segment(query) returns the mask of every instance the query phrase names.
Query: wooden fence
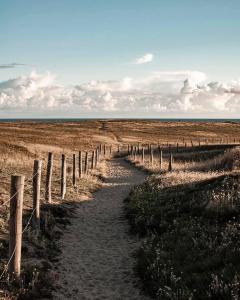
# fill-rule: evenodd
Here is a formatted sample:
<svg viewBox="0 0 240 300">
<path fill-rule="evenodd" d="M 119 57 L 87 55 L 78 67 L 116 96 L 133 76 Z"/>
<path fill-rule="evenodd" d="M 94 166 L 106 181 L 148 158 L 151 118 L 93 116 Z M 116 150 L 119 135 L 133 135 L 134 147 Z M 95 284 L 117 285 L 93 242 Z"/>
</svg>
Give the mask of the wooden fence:
<svg viewBox="0 0 240 300">
<path fill-rule="evenodd" d="M 41 232 L 41 194 L 42 168 L 43 164 L 42 160 L 34 160 L 33 167 L 33 176 L 28 181 L 32 181 L 32 211 L 30 216 L 24 229 L 22 224 L 24 196 L 25 176 L 11 176 L 11 182 L 10 197 L 3 205 L 10 203 L 9 236 L 9 258 L 5 268 L 0 276 L 0 280 L 2 279 L 5 273 L 8 273 L 10 278 L 16 280 L 20 280 L 21 270 L 21 260 L 22 238 L 23 233 L 31 226 L 34 231 L 39 235 Z M 78 151 L 78 158 L 76 153 L 73 153 L 72 160 L 72 186 L 77 189 L 78 180 L 80 180 L 86 176 L 92 171 L 98 167 L 99 162 L 105 159 L 108 153 L 111 157 L 112 151 L 112 145 L 100 145 L 90 152 L 86 151 L 84 157 L 82 151 Z M 46 167 L 46 174 L 44 196 L 46 203 L 51 204 L 52 202 L 52 186 L 53 176 L 54 154 L 49 152 Z M 61 200 L 64 200 L 67 192 L 67 158 L 65 154 L 62 154 L 60 162 L 60 178 L 58 181 L 60 185 L 60 196 Z M 118 146 L 117 150 L 119 151 L 120 147 Z"/>
<path fill-rule="evenodd" d="M 36 232 L 40 233 L 41 199 L 42 160 L 34 160 L 32 182 L 32 192 L 33 207 L 31 215 L 24 229 L 22 227 L 22 218 L 24 194 L 25 176 L 11 176 L 11 180 L 10 199 L 3 204 L 4 205 L 10 202 L 9 238 L 9 258 L 6 267 L 0 276 L 0 280 L 6 272 L 15 279 L 19 279 L 21 272 L 21 258 L 22 236 L 30 224 Z M 142 145 L 139 143 L 121 145 L 117 145 L 116 153 L 131 157 L 134 160 L 139 159 L 143 164 L 146 159 L 146 154 L 148 154 L 151 166 L 157 160 L 161 170 L 163 162 L 163 151 L 168 152 L 168 171 L 173 171 L 173 150 L 179 152 L 191 147 L 202 147 L 208 145 L 212 145 L 234 144 L 240 144 L 240 140 L 233 139 L 233 141 L 220 139 L 188 140 L 183 139 L 176 143 L 167 142 L 156 144 L 146 144 Z M 104 145 L 99 146 L 90 152 L 85 152 L 84 156 L 82 151 L 78 151 L 78 158 L 75 152 L 72 158 L 72 186 L 76 188 L 78 180 L 80 180 L 92 170 L 97 168 L 99 161 L 105 158 L 108 152 L 111 155 L 113 151 L 112 145 Z M 45 191 L 44 195 L 45 201 L 50 204 L 52 203 L 53 159 L 54 154 L 49 152 L 46 169 Z M 67 187 L 67 157 L 63 153 L 61 157 L 60 176 L 60 197 L 63 201 L 66 195 Z"/>
</svg>

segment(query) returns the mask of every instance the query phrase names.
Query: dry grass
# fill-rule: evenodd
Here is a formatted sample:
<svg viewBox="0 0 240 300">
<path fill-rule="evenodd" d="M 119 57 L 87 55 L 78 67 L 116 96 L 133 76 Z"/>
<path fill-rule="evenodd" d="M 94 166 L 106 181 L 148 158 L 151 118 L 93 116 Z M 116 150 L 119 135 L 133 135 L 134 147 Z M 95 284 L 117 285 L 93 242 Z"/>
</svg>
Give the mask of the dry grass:
<svg viewBox="0 0 240 300">
<path fill-rule="evenodd" d="M 126 209 L 133 231 L 144 236 L 143 242 L 136 255 L 136 271 L 142 280 L 143 288 L 155 299 L 181 300 L 190 299 L 202 300 L 209 299 L 240 299 L 239 289 L 240 267 L 238 258 L 240 246 L 239 242 L 240 230 L 239 222 L 240 187 L 239 183 L 240 171 L 240 149 L 237 145 L 232 147 L 221 145 L 202 150 L 204 147 L 195 147 L 182 150 L 172 148 L 173 158 L 173 171 L 168 172 L 168 162 L 169 156 L 168 149 L 164 149 L 162 170 L 159 164 L 159 155 L 155 157 L 153 164 L 151 164 L 149 155 L 145 155 L 145 163 L 141 163 L 141 158 L 128 158 L 135 166 L 148 171 L 151 175 L 145 183 L 135 188 L 127 201 Z"/>
<path fill-rule="evenodd" d="M 236 123 L 205 123 L 183 122 L 132 121 L 104 120 L 94 120 L 78 122 L 26 122 L 0 123 L 0 246 L 0 256 L 7 250 L 9 206 L 3 204 L 9 199 L 10 179 L 11 175 L 16 174 L 26 175 L 26 181 L 24 199 L 24 213 L 26 217 L 32 207 L 32 171 L 34 159 L 43 159 L 42 196 L 44 195 L 45 177 L 48 152 L 54 152 L 53 191 L 53 212 L 51 212 L 51 218 L 59 214 L 60 194 L 60 158 L 63 153 L 67 155 L 68 175 L 66 202 L 72 203 L 89 197 L 90 193 L 101 185 L 101 181 L 105 173 L 105 164 L 103 160 L 96 170 L 92 171 L 89 175 L 78 181 L 78 188 L 73 188 L 71 178 L 72 154 L 80 151 L 90 151 L 100 144 L 113 145 L 113 151 L 116 151 L 118 145 L 126 150 L 127 144 L 167 143 L 182 143 L 187 141 L 189 145 L 191 140 L 197 145 L 199 138 L 205 140 L 207 136 L 208 142 L 218 142 L 223 138 L 237 142 L 240 132 L 240 125 Z M 172 184 L 182 184 L 188 182 L 194 182 L 218 176 L 220 172 L 228 172 L 227 168 L 220 167 L 224 170 L 219 171 L 220 166 L 225 165 L 227 161 L 231 167 L 230 159 L 232 154 L 227 153 L 219 159 L 217 155 L 222 154 L 224 150 L 219 148 L 212 150 L 202 148 L 202 152 L 187 149 L 175 154 L 174 163 L 174 172 L 155 178 L 159 184 L 166 186 Z M 148 161 L 150 157 L 146 156 L 146 163 L 142 165 L 139 159 L 134 162 L 137 166 L 155 173 L 165 173 L 168 169 L 168 154 L 165 153 L 162 170 L 159 169 L 157 158 L 152 166 Z M 43 248 L 49 246 L 47 237 L 46 240 L 36 240 L 31 247 L 35 250 L 35 244 L 39 244 Z M 29 240 L 35 241 L 30 230 L 28 240 L 24 242 L 29 247 Z M 6 260 L 7 255 L 0 263 L 0 272 Z M 196 153 L 201 159 L 196 159 Z M 111 158 L 108 154 L 106 158 Z M 204 162 L 209 157 L 209 161 Z"/>
</svg>

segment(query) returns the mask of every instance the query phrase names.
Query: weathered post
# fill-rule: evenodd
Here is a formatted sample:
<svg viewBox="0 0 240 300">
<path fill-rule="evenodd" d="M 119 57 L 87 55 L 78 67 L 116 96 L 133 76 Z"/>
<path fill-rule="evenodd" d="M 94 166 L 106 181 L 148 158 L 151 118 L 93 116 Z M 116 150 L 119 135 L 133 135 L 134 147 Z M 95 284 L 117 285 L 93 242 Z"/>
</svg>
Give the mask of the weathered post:
<svg viewBox="0 0 240 300">
<path fill-rule="evenodd" d="M 21 259 L 22 237 L 22 216 L 23 202 L 24 182 L 25 176 L 11 176 L 10 204 L 9 232 L 9 260 L 8 271 L 9 275 L 17 280 L 21 279 L 20 278 L 21 270 Z"/>
<path fill-rule="evenodd" d="M 172 153 L 170 153 L 169 160 L 169 165 L 168 170 L 170 173 L 173 169 L 173 158 Z"/>
<path fill-rule="evenodd" d="M 158 148 L 159 156 L 159 160 L 160 170 L 162 170 L 162 151 L 160 147 Z"/>
<path fill-rule="evenodd" d="M 98 163 L 99 157 L 99 149 L 98 146 L 95 150 L 95 168 L 96 168 Z"/>
<path fill-rule="evenodd" d="M 72 176 L 73 187 L 76 187 L 76 156 L 77 155 L 73 154 L 73 168 L 72 173 L 73 171 Z"/>
<path fill-rule="evenodd" d="M 150 160 L 151 165 L 153 168 L 154 158 L 154 153 L 152 148 L 151 147 Z"/>
<path fill-rule="evenodd" d="M 117 152 L 119 153 L 120 151 L 120 147 L 118 143 L 118 148 Z"/>
<path fill-rule="evenodd" d="M 159 157 L 160 166 L 160 170 L 162 170 L 163 157 L 162 154 L 163 154 L 162 150 L 160 150 Z"/>
<path fill-rule="evenodd" d="M 62 154 L 61 165 L 61 181 L 60 179 L 61 185 L 61 198 L 63 201 L 66 193 L 66 158 L 64 154 Z"/>
<path fill-rule="evenodd" d="M 96 151 L 92 151 L 91 162 L 91 168 L 93 171 L 94 167 L 95 153 L 95 152 Z"/>
<path fill-rule="evenodd" d="M 100 162 L 100 150 L 101 149 L 97 148 L 97 162 Z"/>
<path fill-rule="evenodd" d="M 135 145 L 134 150 L 134 161 L 136 161 L 137 151 L 137 147 Z"/>
<path fill-rule="evenodd" d="M 40 197 L 41 181 L 41 177 L 42 161 L 40 160 L 34 160 L 33 176 L 33 180 L 32 185 L 33 183 L 33 225 L 36 230 L 39 230 L 40 228 Z"/>
<path fill-rule="evenodd" d="M 142 164 L 144 164 L 145 156 L 144 154 L 146 153 L 144 153 L 145 151 L 144 147 L 142 147 L 142 148 Z"/>
<path fill-rule="evenodd" d="M 131 149 L 130 152 L 132 158 L 133 156 L 134 149 L 132 144 L 131 146 Z"/>
<path fill-rule="evenodd" d="M 47 170 L 46 177 L 46 181 L 45 196 L 45 200 L 49 203 L 53 202 L 52 201 L 51 194 L 52 175 L 53 167 L 53 153 L 50 152 L 48 155 Z"/>
<path fill-rule="evenodd" d="M 152 150 L 152 145 L 150 143 L 149 148 L 149 154 L 151 154 Z"/>
<path fill-rule="evenodd" d="M 86 152 L 85 157 L 85 173 L 87 176 L 88 170 L 88 152 Z M 105 145 L 104 144 L 104 146 L 105 146 Z"/>
<path fill-rule="evenodd" d="M 79 151 L 79 157 L 78 166 L 79 174 L 79 178 L 82 178 L 83 176 L 83 172 L 82 157 L 82 151 Z"/>
<path fill-rule="evenodd" d="M 103 153 L 105 157 L 106 154 L 106 145 L 104 144 L 103 149 Z"/>
<path fill-rule="evenodd" d="M 128 143 L 127 148 L 128 146 L 127 152 L 129 156 L 130 154 L 130 147 Z"/>
</svg>

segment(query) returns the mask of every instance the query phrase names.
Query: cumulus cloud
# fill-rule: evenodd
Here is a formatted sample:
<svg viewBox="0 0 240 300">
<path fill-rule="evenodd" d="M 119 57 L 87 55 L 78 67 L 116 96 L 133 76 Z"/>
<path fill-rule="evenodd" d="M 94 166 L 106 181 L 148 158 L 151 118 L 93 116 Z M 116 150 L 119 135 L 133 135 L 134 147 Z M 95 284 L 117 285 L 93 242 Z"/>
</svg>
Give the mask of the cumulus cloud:
<svg viewBox="0 0 240 300">
<path fill-rule="evenodd" d="M 153 54 L 149 53 L 146 54 L 141 57 L 137 58 L 135 63 L 138 64 L 143 64 L 147 63 L 152 62 L 154 57 Z"/>
<path fill-rule="evenodd" d="M 236 114 L 240 112 L 240 81 L 233 81 L 229 83 L 212 82 L 203 84 L 207 76 L 203 73 L 195 71 L 179 71 L 175 72 L 155 72 L 141 79 L 137 79 L 126 77 L 121 80 L 101 81 L 92 81 L 88 83 L 71 86 L 65 86 L 57 84 L 55 78 L 51 73 L 39 74 L 33 72 L 28 76 L 23 76 L 0 83 L 0 109 L 2 116 L 5 112 L 17 115 L 23 115 L 27 113 L 32 116 L 60 116 L 101 116 L 106 115 L 111 116 L 119 116 L 124 115 L 129 117 L 140 116 L 157 116 L 161 117 L 174 115 L 180 117 L 186 114 L 190 116 L 197 114 L 201 114 L 205 116 L 213 115 Z"/>
</svg>

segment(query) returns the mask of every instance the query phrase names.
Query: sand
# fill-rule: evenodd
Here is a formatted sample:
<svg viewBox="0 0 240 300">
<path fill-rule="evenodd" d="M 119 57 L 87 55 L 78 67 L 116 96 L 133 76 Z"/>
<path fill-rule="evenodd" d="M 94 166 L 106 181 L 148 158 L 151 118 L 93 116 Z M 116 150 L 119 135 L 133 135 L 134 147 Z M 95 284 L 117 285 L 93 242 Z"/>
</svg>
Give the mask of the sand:
<svg viewBox="0 0 240 300">
<path fill-rule="evenodd" d="M 76 218 L 72 219 L 72 224 L 65 233 L 60 241 L 60 245 L 62 252 L 58 265 L 56 268 L 57 276 L 56 289 L 53 299 L 76 299 L 80 300 L 91 299 L 109 299 L 113 300 L 138 299 L 149 299 L 142 295 L 138 281 L 133 272 L 134 259 L 132 255 L 138 246 L 138 240 L 129 234 L 129 225 L 124 215 L 124 205 L 123 201 L 128 195 L 133 186 L 142 182 L 146 175 L 142 172 L 136 169 L 122 159 L 114 159 L 108 162 L 106 179 L 101 189 L 93 194 L 93 198 L 87 201 L 81 202 L 76 209 Z"/>
</svg>

